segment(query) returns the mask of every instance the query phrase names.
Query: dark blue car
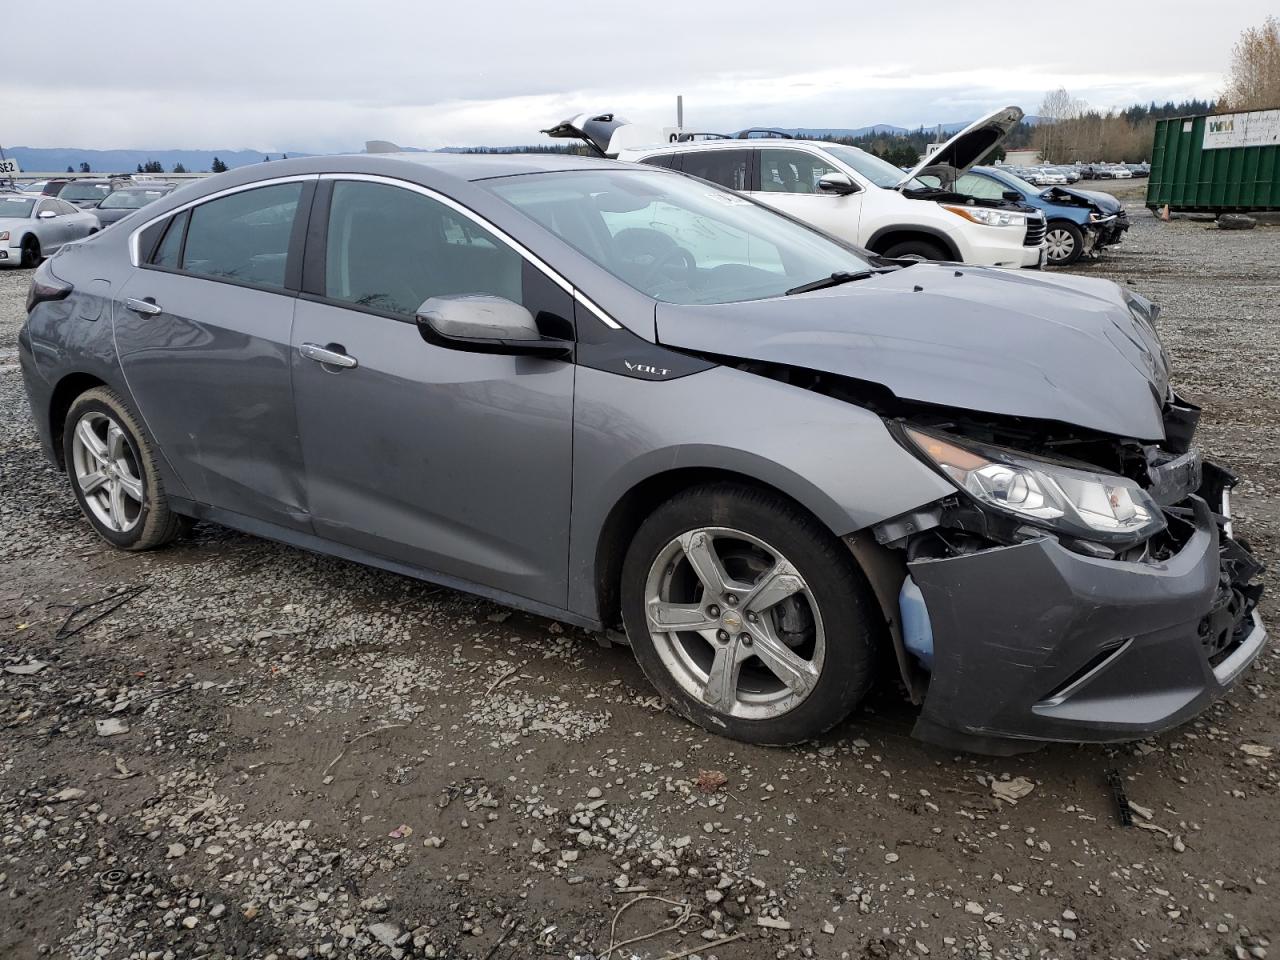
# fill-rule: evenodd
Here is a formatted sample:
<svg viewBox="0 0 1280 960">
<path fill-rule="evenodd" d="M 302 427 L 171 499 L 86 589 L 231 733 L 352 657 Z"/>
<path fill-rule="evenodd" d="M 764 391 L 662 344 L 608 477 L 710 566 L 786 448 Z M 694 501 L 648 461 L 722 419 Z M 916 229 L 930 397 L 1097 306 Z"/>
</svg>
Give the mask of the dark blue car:
<svg viewBox="0 0 1280 960">
<path fill-rule="evenodd" d="M 1054 266 L 1065 266 L 1074 263 L 1083 255 L 1097 256 L 1105 246 L 1119 243 L 1130 224 L 1123 204 L 1110 194 L 1061 186 L 1039 187 L 1000 167 L 975 166 L 951 184 L 937 184 L 956 193 L 983 199 L 1016 200 L 1043 212 L 1047 222 L 1047 262 Z M 919 178 L 928 182 L 940 179 L 935 168 Z"/>
</svg>

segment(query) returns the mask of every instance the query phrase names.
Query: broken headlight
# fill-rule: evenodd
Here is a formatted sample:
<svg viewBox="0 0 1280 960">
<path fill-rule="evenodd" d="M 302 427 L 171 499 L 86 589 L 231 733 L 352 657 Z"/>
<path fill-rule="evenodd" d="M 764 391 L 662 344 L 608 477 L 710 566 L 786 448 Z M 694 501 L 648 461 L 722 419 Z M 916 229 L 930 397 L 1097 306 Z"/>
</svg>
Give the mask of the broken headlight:
<svg viewBox="0 0 1280 960">
<path fill-rule="evenodd" d="M 957 487 L 985 507 L 1011 514 L 1022 520 L 1084 540 L 1136 542 L 1150 537 L 1166 525 L 1161 509 L 1137 483 L 1125 477 L 1067 465 L 1004 449 L 906 427 L 904 432 L 916 449 Z"/>
</svg>

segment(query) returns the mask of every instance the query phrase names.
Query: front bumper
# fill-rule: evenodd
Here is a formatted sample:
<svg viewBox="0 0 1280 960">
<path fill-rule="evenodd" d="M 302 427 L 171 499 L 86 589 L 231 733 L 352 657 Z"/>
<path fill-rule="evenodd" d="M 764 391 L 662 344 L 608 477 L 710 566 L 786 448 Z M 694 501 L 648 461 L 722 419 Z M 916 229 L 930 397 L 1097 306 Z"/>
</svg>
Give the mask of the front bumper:
<svg viewBox="0 0 1280 960">
<path fill-rule="evenodd" d="M 1229 521 L 1198 497 L 1191 497 L 1192 529 L 1177 553 L 1160 563 L 1096 559 L 1070 551 L 1049 537 L 948 558 L 918 560 L 907 565 L 924 598 L 933 631 L 933 666 L 915 736 L 949 747 L 1004 755 L 1034 749 L 1041 741 L 1106 742 L 1137 739 L 1163 731 L 1196 715 L 1231 686 L 1262 649 L 1267 635 L 1256 609 L 1257 588 L 1241 591 L 1260 566 L 1228 536 Z"/>
</svg>

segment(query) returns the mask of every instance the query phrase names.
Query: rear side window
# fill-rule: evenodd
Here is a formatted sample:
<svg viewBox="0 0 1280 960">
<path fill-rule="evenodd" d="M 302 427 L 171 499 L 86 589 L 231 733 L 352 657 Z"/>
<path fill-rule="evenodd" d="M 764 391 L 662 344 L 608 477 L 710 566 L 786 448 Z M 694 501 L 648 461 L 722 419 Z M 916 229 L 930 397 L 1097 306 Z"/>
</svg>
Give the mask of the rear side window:
<svg viewBox="0 0 1280 960">
<path fill-rule="evenodd" d="M 184 212 L 170 220 L 167 228 L 152 258 L 151 263 L 157 266 L 169 269 L 178 269 L 180 265 L 180 260 L 183 237 L 190 212 Z"/>
<path fill-rule="evenodd" d="M 325 296 L 334 300 L 411 319 L 424 301 L 434 296 L 474 293 L 498 296 L 522 303 L 522 257 L 482 227 L 435 200 L 412 191 L 384 184 L 342 181 L 334 185 L 325 250 Z"/>
<path fill-rule="evenodd" d="M 677 155 L 669 154 L 659 154 L 642 159 L 640 162 L 646 164 L 670 169 L 674 167 L 678 168 L 676 164 Z"/>
<path fill-rule="evenodd" d="M 256 188 L 204 203 L 191 211 L 180 268 L 191 274 L 273 288 L 284 288 L 289 246 L 303 184 L 298 182 Z"/>
<path fill-rule="evenodd" d="M 748 179 L 749 152 L 745 150 L 729 150 L 712 150 L 692 151 L 683 155 L 683 171 L 696 177 L 715 183 L 733 190 L 746 190 Z"/>
</svg>

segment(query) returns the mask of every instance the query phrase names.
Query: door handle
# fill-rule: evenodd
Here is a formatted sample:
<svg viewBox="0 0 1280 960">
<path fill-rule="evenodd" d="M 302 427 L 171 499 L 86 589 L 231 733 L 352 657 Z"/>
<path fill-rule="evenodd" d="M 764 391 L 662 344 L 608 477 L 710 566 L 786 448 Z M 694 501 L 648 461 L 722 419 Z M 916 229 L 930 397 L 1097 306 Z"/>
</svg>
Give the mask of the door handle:
<svg viewBox="0 0 1280 960">
<path fill-rule="evenodd" d="M 140 315 L 147 316 L 152 316 L 162 313 L 162 308 L 154 302 L 154 299 L 150 298 L 144 299 L 126 298 L 125 303 L 126 308 Z"/>
<path fill-rule="evenodd" d="M 334 350 L 311 343 L 303 343 L 300 348 L 301 355 L 306 358 L 326 365 L 349 369 L 357 367 L 358 363 L 357 359 L 338 350 Z"/>
</svg>

